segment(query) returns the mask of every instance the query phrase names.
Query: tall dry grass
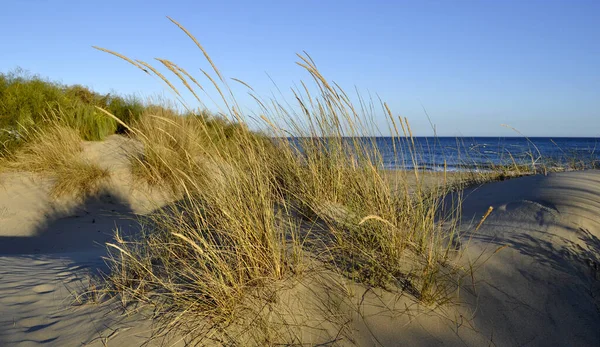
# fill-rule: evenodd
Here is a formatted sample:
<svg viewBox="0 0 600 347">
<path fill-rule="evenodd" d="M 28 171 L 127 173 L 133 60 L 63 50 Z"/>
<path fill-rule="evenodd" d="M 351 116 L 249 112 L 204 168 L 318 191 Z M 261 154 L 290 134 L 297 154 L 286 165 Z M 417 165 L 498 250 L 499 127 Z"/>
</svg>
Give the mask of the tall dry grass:
<svg viewBox="0 0 600 347">
<path fill-rule="evenodd" d="M 141 156 L 133 156 L 131 160 L 133 171 L 136 177 L 149 183 L 181 193 L 179 178 L 180 172 L 185 172 L 192 177 L 203 174 L 206 169 L 202 165 L 211 165 L 205 160 L 215 148 L 240 145 L 230 139 L 234 137 L 253 136 L 243 125 L 234 124 L 206 112 L 201 112 L 197 114 L 181 114 L 170 108 L 151 106 L 144 111 L 141 118 L 132 125 L 134 133 L 145 149 Z M 239 155 L 240 151 L 232 150 L 229 155 Z M 237 158 L 229 158 L 235 162 Z"/>
<path fill-rule="evenodd" d="M 250 315 L 258 315 L 255 306 L 245 303 L 274 300 L 273 285 L 309 270 L 308 263 L 316 262 L 357 282 L 407 293 L 423 303 L 442 303 L 452 294 L 454 269 L 451 264 L 457 216 L 443 213 L 442 185 L 426 185 L 419 169 L 392 180 L 384 173 L 381 154 L 373 142 L 357 137 L 373 127 L 363 109 L 355 107 L 341 88 L 325 79 L 308 56 L 300 56 L 300 64 L 308 73 L 319 93 L 313 96 L 306 88 L 295 91 L 300 114 L 273 99 L 268 105 L 254 96 L 263 112 L 263 128 L 271 137 L 250 132 L 231 89 L 202 46 L 185 28 L 174 21 L 196 44 L 213 69 L 213 75 L 202 72 L 221 97 L 226 110 L 216 126 L 210 118 L 192 115 L 183 118 L 157 110 L 132 127 L 105 113 L 128 130 L 145 145 L 143 156 L 133 158 L 139 176 L 170 189 L 177 202 L 153 215 L 144 223 L 145 232 L 137 238 L 118 237 L 117 242 L 110 244 L 111 254 L 108 260 L 112 272 L 106 277 L 105 293 L 148 305 L 168 321 L 166 327 L 183 329 L 189 334 L 207 338 Z M 406 156 L 416 164 L 419 159 L 408 122 L 396 116 L 384 104 L 398 157 Z M 158 59 L 202 104 L 198 89 L 205 90 L 187 71 L 164 59 Z M 175 85 L 150 64 L 102 49 L 161 79 L 179 95 Z M 256 339 L 250 342 L 262 345 L 265 341 Z M 287 124 L 285 129 L 275 124 Z"/>
<path fill-rule="evenodd" d="M 11 156 L 3 160 L 2 166 L 8 169 L 32 172 L 51 177 L 54 181 L 51 192 L 54 197 L 65 196 L 74 196 L 79 198 L 91 195 L 97 192 L 102 182 L 110 176 L 108 171 L 82 157 L 83 145 L 78 131 L 57 121 L 48 120 L 49 124 L 42 127 L 33 127 L 22 133 L 25 143 Z"/>
<path fill-rule="evenodd" d="M 118 237 L 116 243 L 110 244 L 111 254 L 108 261 L 111 266 L 107 290 L 111 294 L 119 294 L 123 300 L 149 304 L 164 319 L 170 320 L 168 325 L 195 335 L 204 333 L 211 328 L 228 326 L 255 309 L 249 296 L 253 296 L 261 300 L 269 296 L 270 284 L 287 279 L 298 271 L 302 252 L 297 241 L 298 225 L 289 211 L 289 206 L 275 184 L 275 173 L 271 165 L 270 147 L 261 145 L 267 142 L 240 126 L 236 127 L 235 136 L 225 143 L 219 135 L 211 134 L 205 117 L 178 118 L 162 115 L 147 118 L 131 130 L 145 145 L 144 156 L 132 158 L 141 177 L 171 189 L 175 203 L 154 213 L 144 222 L 145 232 L 141 238 L 129 239 Z M 190 327 L 190 316 L 198 324 Z"/>
</svg>

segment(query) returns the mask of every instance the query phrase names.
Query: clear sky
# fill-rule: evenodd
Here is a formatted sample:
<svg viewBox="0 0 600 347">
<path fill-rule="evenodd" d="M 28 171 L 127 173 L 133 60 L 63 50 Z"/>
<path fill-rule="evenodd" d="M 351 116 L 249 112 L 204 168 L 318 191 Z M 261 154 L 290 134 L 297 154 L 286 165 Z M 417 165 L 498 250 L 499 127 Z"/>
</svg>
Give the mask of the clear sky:
<svg viewBox="0 0 600 347">
<path fill-rule="evenodd" d="M 509 124 L 529 136 L 600 136 L 600 1 L 569 0 L 473 1 L 261 1 L 131 1 L 3 0 L 0 6 L 0 71 L 7 72 L 18 66 L 54 80 L 87 85 L 100 92 L 116 91 L 123 94 L 157 95 L 164 86 L 123 61 L 93 49 L 92 45 L 102 46 L 148 62 L 155 57 L 169 58 L 199 76 L 199 67 L 208 68 L 201 54 L 183 33 L 166 19 L 167 15 L 181 22 L 201 41 L 225 76 L 243 79 L 264 95 L 276 90 L 266 73 L 284 90 L 308 77 L 295 63 L 295 52 L 308 51 L 325 76 L 351 91 L 356 86 L 364 93 L 377 94 L 390 105 L 394 113 L 408 117 L 418 135 L 432 134 L 421 105 L 427 110 L 440 135 L 469 135 L 514 136 L 513 132 L 499 125 Z M 241 96 L 241 103 L 250 103 L 250 99 Z"/>
</svg>

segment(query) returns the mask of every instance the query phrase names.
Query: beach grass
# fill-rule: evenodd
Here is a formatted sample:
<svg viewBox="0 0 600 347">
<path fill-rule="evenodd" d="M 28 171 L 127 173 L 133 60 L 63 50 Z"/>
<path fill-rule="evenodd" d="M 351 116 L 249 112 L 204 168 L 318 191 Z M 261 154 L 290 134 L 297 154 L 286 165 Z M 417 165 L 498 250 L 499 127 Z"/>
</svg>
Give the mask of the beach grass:
<svg viewBox="0 0 600 347">
<path fill-rule="evenodd" d="M 167 193 L 173 202 L 140 219 L 143 231 L 138 235 L 123 235 L 118 229 L 106 260 L 110 269 L 94 289 L 93 297 L 118 297 L 126 308 L 150 309 L 164 331 L 176 331 L 197 340 L 211 339 L 224 344 L 264 344 L 302 343 L 295 334 L 278 334 L 266 309 L 278 301 L 279 289 L 286 283 L 327 272 L 344 281 L 368 288 L 373 287 L 408 296 L 420 305 L 434 307 L 452 301 L 460 280 L 470 272 L 454 264 L 462 251 L 460 243 L 460 194 L 450 201 L 448 193 L 475 184 L 552 171 L 554 167 L 539 160 L 540 153 L 531 152 L 531 165 L 515 161 L 507 165 L 491 165 L 485 170 L 473 170 L 453 177 L 446 171 L 436 174 L 434 181 L 421 164 L 422 150 L 416 145 L 408 120 L 393 113 L 385 103 L 379 104 L 387 122 L 386 129 L 377 129 L 372 108 L 360 97 L 349 96 L 341 87 L 324 77 L 308 54 L 299 55 L 297 64 L 307 72 L 307 82 L 292 90 L 296 104 L 256 95 L 248 84 L 235 80 L 247 87 L 261 114 L 257 118 L 263 133 L 252 132 L 230 86 L 201 44 L 183 26 L 173 21 L 201 51 L 212 71 L 202 73 L 225 107 L 218 115 L 185 106 L 183 113 L 172 107 L 145 104 L 136 99 L 95 93 L 83 86 L 66 86 L 20 73 L 0 74 L 0 115 L 10 115 L 0 119 L 2 167 L 50 175 L 54 180 L 53 195 L 93 196 L 110 172 L 82 158 L 82 140 L 100 140 L 114 133 L 123 133 L 141 143 L 142 153 L 131 153 L 129 158 L 133 177 Z M 166 74 L 150 64 L 99 47 L 162 81 L 180 97 L 179 82 L 202 106 L 202 86 L 191 73 L 168 60 L 158 59 Z M 363 134 L 389 132 L 395 158 L 400 162 L 409 162 L 415 169 L 387 172 L 380 148 Z M 276 322 L 292 331 L 297 328 L 292 321 Z M 587 168 L 585 163 L 573 160 L 572 169 Z"/>
<path fill-rule="evenodd" d="M 315 262 L 354 282 L 410 295 L 419 302 L 436 305 L 447 301 L 456 285 L 456 270 L 452 265 L 458 216 L 455 211 L 443 207 L 443 185 L 423 184 L 423 170 L 402 172 L 402 178 L 391 180 L 384 172 L 381 152 L 371 143 L 351 139 L 371 128 L 370 115 L 359 112 L 342 89 L 322 76 L 309 56 L 300 54 L 298 64 L 306 70 L 318 93 L 310 94 L 307 89 L 295 91 L 300 114 L 273 99 L 268 109 L 261 101 L 263 128 L 268 137 L 249 131 L 232 91 L 204 49 L 192 35 L 180 26 L 204 54 L 213 70 L 213 75 L 205 73 L 228 109 L 216 119 L 193 114 L 182 117 L 157 109 L 129 126 L 106 110 L 107 116 L 128 129 L 130 134 L 144 144 L 144 153 L 131 158 L 138 177 L 171 190 L 175 202 L 144 222 L 145 232 L 138 238 L 119 237 L 110 245 L 109 272 L 103 294 L 119 295 L 124 301 L 142 303 L 157 311 L 170 328 L 181 328 L 201 339 L 212 335 L 199 327 L 200 322 L 211 322 L 209 331 L 219 331 L 256 313 L 246 303 L 249 296 L 262 301 L 274 284 L 298 275 L 300 268 L 306 270 Z M 383 104 L 397 148 L 395 155 L 417 162 L 418 156 L 408 121 L 395 115 Z M 169 62 L 167 67 L 193 95 L 198 95 L 193 87 L 198 82 L 186 71 Z M 178 93 L 173 84 L 148 63 L 133 60 L 106 49 L 100 49 L 127 61 L 147 73 L 154 73 Z M 286 130 L 275 124 L 287 124 Z"/>
<path fill-rule="evenodd" d="M 53 179 L 52 193 L 55 197 L 66 196 L 82 197 L 94 194 L 102 181 L 109 177 L 108 170 L 101 168 L 95 163 L 90 162 L 80 156 L 83 149 L 80 134 L 74 129 L 56 121 L 41 128 L 33 127 L 22 133 L 24 144 L 9 158 L 3 159 L 2 165 L 5 169 L 31 172 L 47 176 Z"/>
<path fill-rule="evenodd" d="M 96 105 L 108 110 L 117 117 L 127 123 L 139 118 L 144 108 L 144 103 L 133 97 L 124 97 L 108 94 L 104 95 L 94 92 L 87 88 L 79 85 L 68 86 L 44 79 L 38 76 L 29 74 L 21 70 L 16 70 L 12 72 L 0 74 L 0 156 L 6 157 L 10 155 L 22 145 L 29 138 L 24 134 L 33 129 L 48 125 L 48 119 L 59 119 L 64 125 L 76 130 L 82 139 L 94 141 L 103 139 L 107 136 L 125 130 L 119 124 L 112 119 L 106 117 L 96 109 Z"/>
</svg>

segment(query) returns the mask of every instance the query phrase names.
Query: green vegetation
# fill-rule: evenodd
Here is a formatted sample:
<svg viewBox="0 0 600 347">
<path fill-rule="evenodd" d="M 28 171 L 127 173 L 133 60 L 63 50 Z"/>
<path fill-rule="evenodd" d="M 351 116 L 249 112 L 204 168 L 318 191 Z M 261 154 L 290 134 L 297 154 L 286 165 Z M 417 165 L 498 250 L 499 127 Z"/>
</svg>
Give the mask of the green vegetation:
<svg viewBox="0 0 600 347">
<path fill-rule="evenodd" d="M 30 76 L 21 71 L 10 73 L 0 73 L 0 157 L 9 155 L 22 145 L 27 137 L 23 135 L 34 128 L 42 128 L 57 120 L 66 126 L 76 130 L 83 140 L 102 140 L 108 135 L 125 130 L 113 120 L 103 115 L 95 106 L 101 107 L 109 111 L 124 122 L 129 123 L 139 118 L 144 109 L 144 105 L 138 100 L 132 97 L 126 98 L 110 95 L 101 95 L 79 85 L 65 86 L 58 83 L 45 80 L 37 76 Z"/>
</svg>

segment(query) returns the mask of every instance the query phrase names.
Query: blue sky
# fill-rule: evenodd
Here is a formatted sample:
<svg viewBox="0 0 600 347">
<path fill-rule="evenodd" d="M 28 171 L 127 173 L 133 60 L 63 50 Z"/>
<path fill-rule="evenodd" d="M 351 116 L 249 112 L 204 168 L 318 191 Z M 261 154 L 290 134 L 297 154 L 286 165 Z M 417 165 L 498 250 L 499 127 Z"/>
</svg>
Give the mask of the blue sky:
<svg viewBox="0 0 600 347">
<path fill-rule="evenodd" d="M 193 43 L 164 16 L 170 16 L 182 23 L 199 39 L 225 76 L 239 78 L 250 84 L 263 96 L 276 91 L 267 73 L 283 91 L 309 76 L 295 64 L 297 52 L 308 51 L 325 76 L 351 92 L 356 85 L 364 94 L 378 95 L 389 104 L 395 114 L 408 117 L 417 135 L 428 135 L 432 132 L 422 106 L 427 110 L 440 135 L 469 135 L 512 136 L 516 134 L 500 124 L 509 124 L 528 136 L 600 136 L 600 1 L 344 1 L 126 1 L 4 0 L 0 14 L 0 71 L 7 72 L 18 66 L 37 74 L 69 84 L 76 83 L 87 85 L 100 92 L 116 91 L 123 94 L 154 95 L 162 93 L 164 86 L 123 61 L 93 49 L 92 45 L 102 46 L 145 61 L 158 57 L 170 59 L 200 77 L 199 68 L 209 67 Z M 251 100 L 241 93 L 239 101 L 252 109 Z"/>
</svg>

